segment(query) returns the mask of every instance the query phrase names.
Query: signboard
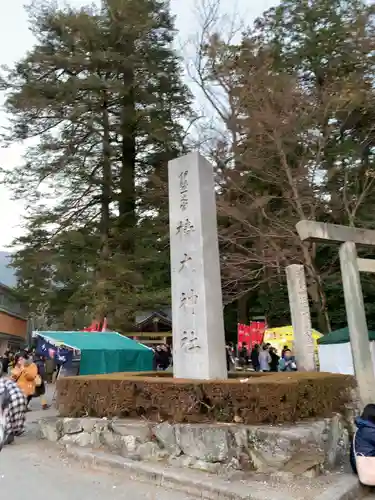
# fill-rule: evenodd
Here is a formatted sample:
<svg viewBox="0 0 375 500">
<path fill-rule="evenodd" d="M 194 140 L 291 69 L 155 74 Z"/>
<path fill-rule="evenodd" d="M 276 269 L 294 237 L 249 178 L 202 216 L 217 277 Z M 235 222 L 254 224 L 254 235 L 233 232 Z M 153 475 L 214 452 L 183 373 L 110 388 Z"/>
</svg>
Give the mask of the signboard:
<svg viewBox="0 0 375 500">
<path fill-rule="evenodd" d="M 73 351 L 62 346 L 57 346 L 52 344 L 42 337 L 39 336 L 37 341 L 36 352 L 37 354 L 46 358 L 55 360 L 57 364 L 71 364 L 73 357 Z"/>
</svg>

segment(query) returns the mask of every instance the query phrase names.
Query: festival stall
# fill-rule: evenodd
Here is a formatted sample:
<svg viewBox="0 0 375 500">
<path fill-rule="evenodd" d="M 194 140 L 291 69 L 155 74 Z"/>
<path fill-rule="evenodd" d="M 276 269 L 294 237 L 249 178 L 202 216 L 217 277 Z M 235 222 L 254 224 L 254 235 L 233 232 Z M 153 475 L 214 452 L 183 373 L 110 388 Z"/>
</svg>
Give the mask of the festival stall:
<svg viewBox="0 0 375 500">
<path fill-rule="evenodd" d="M 79 375 L 89 375 L 121 372 L 152 371 L 154 353 L 149 348 L 115 332 L 100 332 L 96 331 L 74 332 L 43 331 L 34 333 L 37 339 L 36 353 L 55 360 L 57 364 L 61 364 L 72 375 L 79 371 Z"/>
<path fill-rule="evenodd" d="M 325 335 L 318 340 L 320 367 L 321 371 L 344 374 L 354 375 L 354 369 L 350 342 L 349 329 L 346 327 L 329 333 Z M 375 331 L 369 331 L 369 344 L 374 368 L 375 366 Z"/>
<path fill-rule="evenodd" d="M 293 328 L 290 324 L 289 326 L 280 327 L 276 328 L 268 328 L 265 332 L 263 342 L 265 343 L 269 343 L 276 348 L 279 354 L 280 354 L 284 346 L 287 345 L 292 351 L 294 347 L 294 332 Z M 313 329 L 312 331 L 312 335 L 314 343 L 314 349 L 316 357 L 318 358 L 318 341 L 323 335 L 317 331 Z"/>
</svg>

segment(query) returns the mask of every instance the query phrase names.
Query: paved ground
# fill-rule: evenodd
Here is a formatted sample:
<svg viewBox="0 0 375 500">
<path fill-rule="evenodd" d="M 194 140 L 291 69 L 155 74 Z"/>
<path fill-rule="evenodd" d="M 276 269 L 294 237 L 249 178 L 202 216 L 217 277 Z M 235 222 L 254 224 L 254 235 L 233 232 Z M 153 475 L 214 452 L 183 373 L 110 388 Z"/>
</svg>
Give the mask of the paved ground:
<svg viewBox="0 0 375 500">
<path fill-rule="evenodd" d="M 50 385 L 47 385 L 46 398 L 47 401 L 50 406 L 50 408 L 46 410 L 42 410 L 41 401 L 38 397 L 32 400 L 29 406 L 31 410 L 27 415 L 26 422 L 26 428 L 27 432 L 31 432 L 36 431 L 38 421 L 43 418 L 51 416 L 56 416 L 57 412 L 55 408 L 53 403 L 54 395 L 54 386 Z"/>
<path fill-rule="evenodd" d="M 73 459 L 68 458 L 54 445 L 45 441 L 35 441 L 34 434 L 37 421 L 41 418 L 55 415 L 57 411 L 53 408 L 43 412 L 39 399 L 34 399 L 30 406 L 32 411 L 27 414 L 26 436 L 16 439 L 15 444 L 5 447 L 0 454 L 0 491 L 10 495 L 13 500 L 24 500 L 25 496 L 42 496 L 51 500 L 101 500 L 109 496 L 113 500 L 129 499 L 134 500 L 193 500 L 193 497 L 174 491 L 162 489 L 158 487 L 144 483 L 133 481 L 120 472 L 107 469 L 87 467 Z M 53 387 L 49 387 L 47 395 L 48 402 L 52 403 Z"/>
<path fill-rule="evenodd" d="M 148 484 L 132 481 L 123 477 L 117 472 L 98 469 L 86 468 L 74 460 L 67 459 L 51 444 L 44 442 L 36 442 L 27 437 L 22 437 L 15 444 L 7 447 L 0 454 L 0 491 L 15 500 L 23 500 L 27 497 L 36 498 L 41 496 L 50 500 L 101 500 L 109 496 L 113 500 L 129 499 L 134 500 L 194 500 L 189 496 L 175 491 L 165 490 Z"/>
</svg>

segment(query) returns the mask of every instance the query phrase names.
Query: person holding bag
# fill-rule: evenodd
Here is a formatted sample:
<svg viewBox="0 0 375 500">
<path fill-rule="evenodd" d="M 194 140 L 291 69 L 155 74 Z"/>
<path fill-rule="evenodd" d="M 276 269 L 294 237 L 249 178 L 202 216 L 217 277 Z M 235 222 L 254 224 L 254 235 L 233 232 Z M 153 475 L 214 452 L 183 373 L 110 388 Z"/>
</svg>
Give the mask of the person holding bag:
<svg viewBox="0 0 375 500">
<path fill-rule="evenodd" d="M 354 473 L 358 475 L 359 481 L 365 486 L 375 486 L 375 404 L 368 404 L 364 409 L 362 415 L 355 419 L 357 430 L 352 440 L 350 454 L 350 462 Z"/>
<path fill-rule="evenodd" d="M 29 404 L 36 391 L 36 387 L 42 384 L 41 378 L 38 374 L 38 369 L 36 364 L 29 360 L 27 355 L 16 354 L 14 362 L 14 367 L 11 372 L 11 377 L 17 384 L 26 396 L 27 400 L 27 404 Z"/>
</svg>

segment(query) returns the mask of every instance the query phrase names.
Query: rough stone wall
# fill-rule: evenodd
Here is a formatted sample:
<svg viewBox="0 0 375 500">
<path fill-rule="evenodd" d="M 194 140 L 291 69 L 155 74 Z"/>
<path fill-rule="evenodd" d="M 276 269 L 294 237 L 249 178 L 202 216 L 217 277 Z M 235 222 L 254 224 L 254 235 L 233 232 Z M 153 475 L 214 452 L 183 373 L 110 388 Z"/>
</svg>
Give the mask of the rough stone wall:
<svg viewBox="0 0 375 500">
<path fill-rule="evenodd" d="M 349 436 L 347 420 L 339 415 L 332 418 L 289 426 L 250 426 L 231 424 L 176 424 L 172 425 L 167 422 L 157 424 L 136 420 L 112 420 L 88 418 L 51 418 L 40 421 L 40 437 L 55 442 L 94 448 L 103 448 L 120 455 L 136 460 L 163 461 L 171 465 L 198 469 L 213 473 L 218 473 L 228 470 L 252 470 L 268 473 L 314 476 L 337 467 L 347 460 L 349 451 Z"/>
</svg>

